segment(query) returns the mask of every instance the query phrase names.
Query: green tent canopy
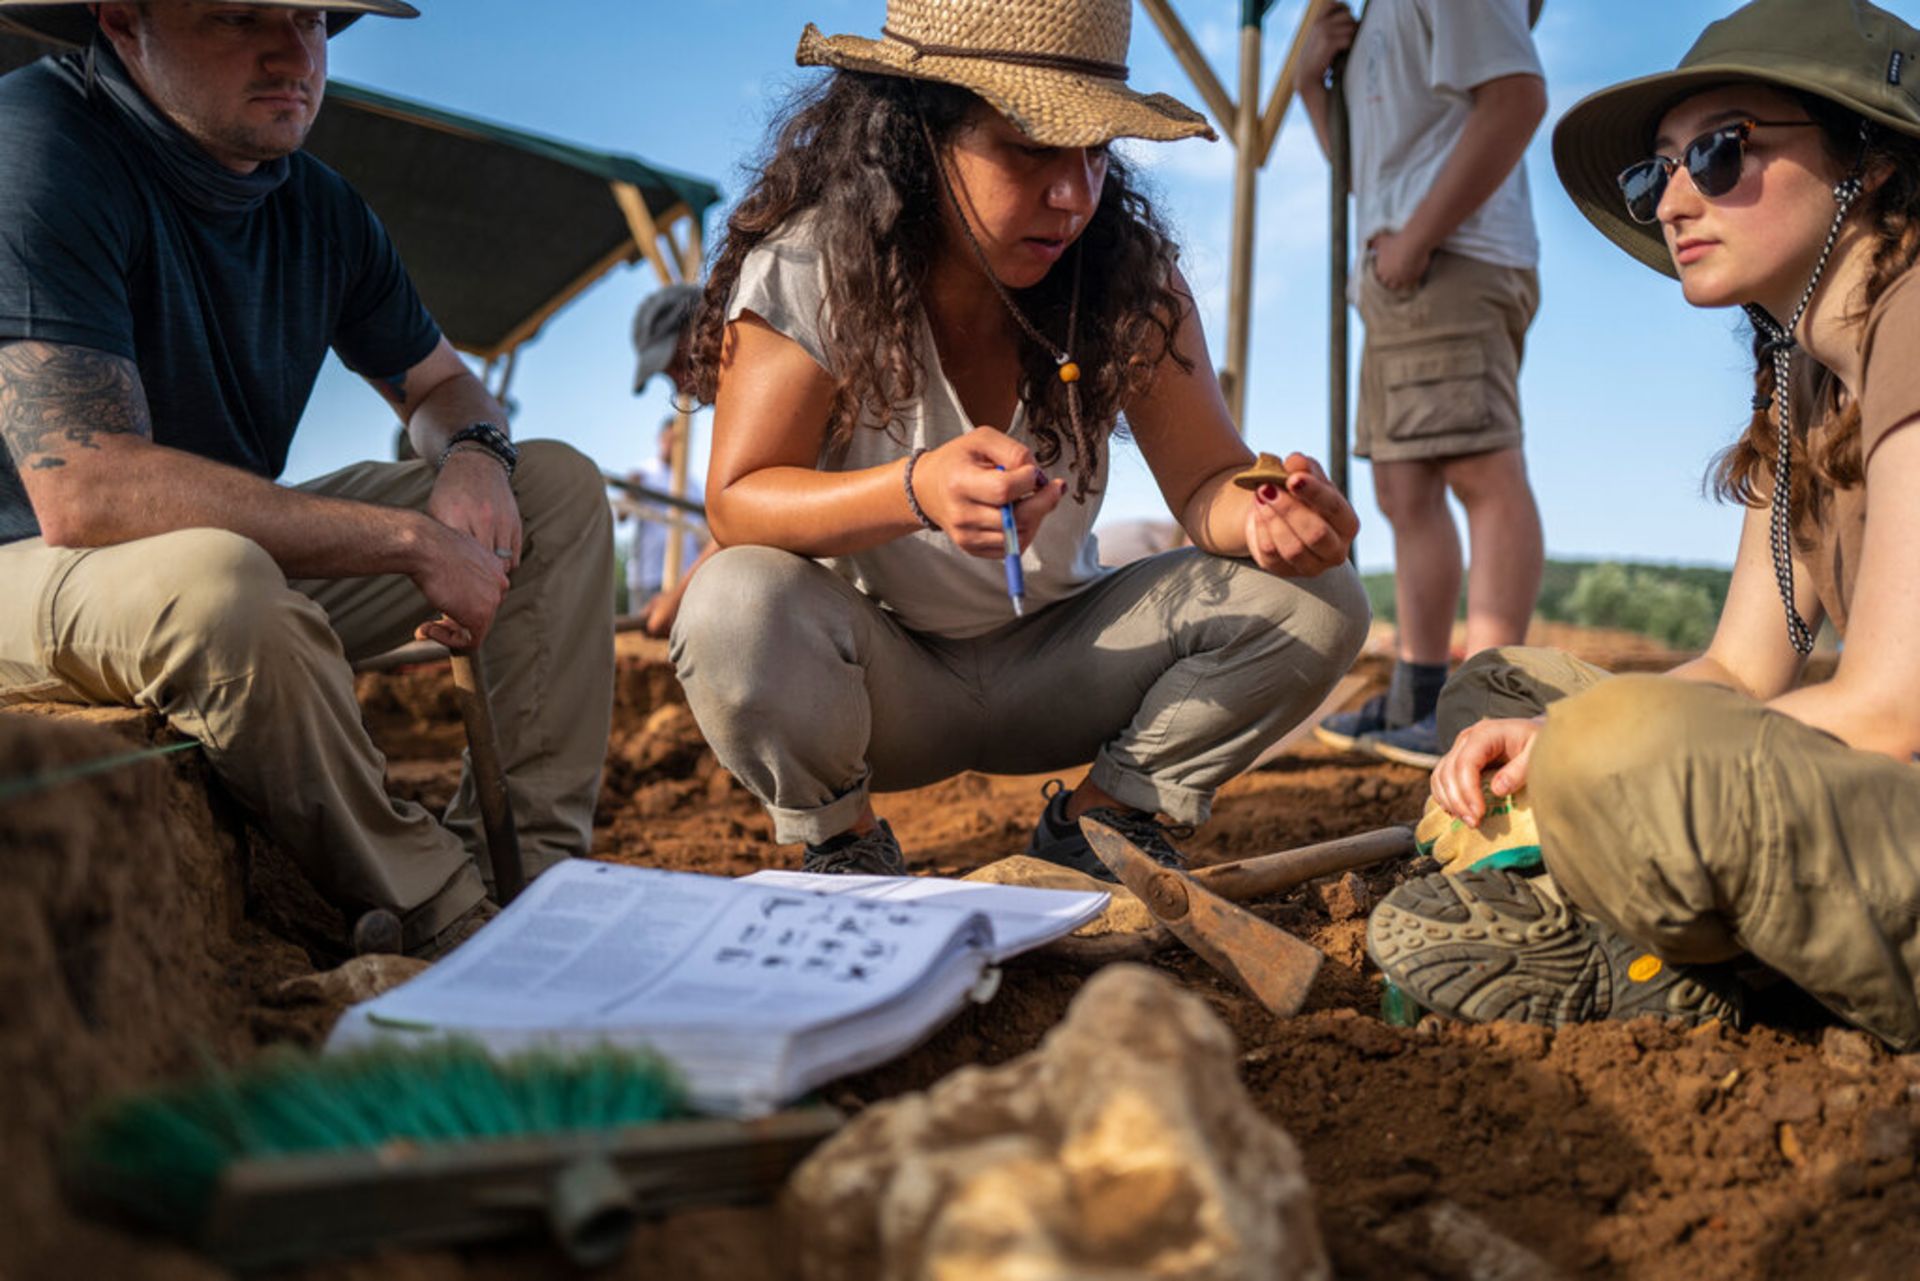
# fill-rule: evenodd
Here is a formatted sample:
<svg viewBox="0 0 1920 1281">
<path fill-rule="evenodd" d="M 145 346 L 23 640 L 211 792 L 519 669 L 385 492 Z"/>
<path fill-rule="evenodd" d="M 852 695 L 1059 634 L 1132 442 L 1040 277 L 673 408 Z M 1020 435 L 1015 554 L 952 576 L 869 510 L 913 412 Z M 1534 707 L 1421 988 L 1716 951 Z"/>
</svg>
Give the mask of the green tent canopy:
<svg viewBox="0 0 1920 1281">
<path fill-rule="evenodd" d="M 698 277 L 701 216 L 721 198 L 714 184 L 619 153 L 594 150 L 333 79 L 306 149 L 349 179 L 385 223 L 427 306 L 454 346 L 487 360 L 509 355 L 559 309 L 615 266 L 647 257 L 663 280 Z M 55 48 L 11 30 L 0 19 L 0 74 L 20 66 Z"/>
</svg>

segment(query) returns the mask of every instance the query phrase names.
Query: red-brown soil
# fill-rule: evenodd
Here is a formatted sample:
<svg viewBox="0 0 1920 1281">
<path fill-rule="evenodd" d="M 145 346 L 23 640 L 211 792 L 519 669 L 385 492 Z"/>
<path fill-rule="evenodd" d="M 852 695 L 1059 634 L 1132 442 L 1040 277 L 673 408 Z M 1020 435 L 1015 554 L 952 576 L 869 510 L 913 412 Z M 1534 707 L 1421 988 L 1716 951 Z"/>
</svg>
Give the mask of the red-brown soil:
<svg viewBox="0 0 1920 1281">
<path fill-rule="evenodd" d="M 1910 1277 L 1920 1270 L 1920 1190 L 1913 1178 L 1920 1067 L 1795 1005 L 1754 1031 L 1680 1030 L 1647 1020 L 1550 1032 L 1522 1026 L 1384 1025 L 1352 889 L 1309 886 L 1254 909 L 1320 946 L 1331 958 L 1302 1017 L 1278 1022 L 1184 951 L 1166 952 L 1155 964 L 1204 995 L 1241 1040 L 1244 1081 L 1260 1106 L 1300 1142 L 1340 1277 L 1482 1276 L 1424 1247 L 1415 1211 L 1441 1199 L 1459 1205 L 1572 1276 L 1665 1278 Z M 187 943 L 166 934 L 168 896 L 192 892 L 139 871 L 151 860 L 127 860 L 111 902 L 66 903 L 44 857 L 31 885 L 0 890 L 0 979 L 47 983 L 93 946 L 109 959 L 64 979 L 58 1019 L 10 993 L 0 1017 L 0 1054 L 15 1099 L 0 1106 L 14 1183 L 1 1196 L 0 1276 L 210 1276 L 186 1253 L 76 1221 L 57 1207 L 44 1154 L 53 1136 L 83 1098 L 178 1067 L 188 1039 L 228 1058 L 273 1038 L 313 1039 L 327 1012 L 273 1010 L 260 999 L 272 982 L 307 967 L 295 949 L 237 918 L 223 937 Z M 657 646 L 623 640 L 619 703 L 595 838 L 602 857 L 724 874 L 797 864 L 797 848 L 770 846 L 767 819 L 704 749 Z M 1212 821 L 1188 843 L 1198 862 L 1219 861 L 1415 819 L 1425 798 L 1423 774 L 1306 742 L 1223 790 Z M 850 1109 L 930 1082 L 962 1064 L 999 1062 L 1030 1049 L 1062 1013 L 1085 974 L 1040 954 L 1014 962 L 994 1003 L 970 1010 L 911 1056 L 831 1088 L 830 1100 Z M 958 873 L 1018 850 L 1040 805 L 1040 779 L 967 775 L 879 801 L 919 871 Z M 461 731 L 441 671 L 420 669 L 360 678 L 370 728 L 391 755 L 394 790 L 437 804 L 451 792 Z M 647 1231 L 617 1275 L 777 1279 L 782 1256 L 770 1211 L 723 1210 L 679 1217 Z M 192 775 L 152 768 L 133 781 L 82 788 L 27 815 L 0 803 L 0 849 L 41 828 L 41 844 L 77 841 L 73 828 L 114 821 L 155 841 L 159 817 L 199 805 Z M 559 1265 L 532 1245 L 510 1250 L 419 1253 L 313 1268 L 305 1276 L 407 1279 L 543 1275 Z M 1611 668 L 1659 668 L 1674 658 L 1639 638 L 1545 628 L 1540 636 Z M 44 737 L 0 724 L 0 778 L 46 747 Z M 1416 867 L 1409 862 L 1364 875 L 1374 899 Z M 231 817 L 194 813 L 196 827 L 233 839 Z M 183 863 L 217 878 L 218 859 L 203 852 Z M 1378 682 L 1387 663 L 1370 655 L 1359 670 Z M 256 920 L 268 896 L 249 887 Z"/>
</svg>

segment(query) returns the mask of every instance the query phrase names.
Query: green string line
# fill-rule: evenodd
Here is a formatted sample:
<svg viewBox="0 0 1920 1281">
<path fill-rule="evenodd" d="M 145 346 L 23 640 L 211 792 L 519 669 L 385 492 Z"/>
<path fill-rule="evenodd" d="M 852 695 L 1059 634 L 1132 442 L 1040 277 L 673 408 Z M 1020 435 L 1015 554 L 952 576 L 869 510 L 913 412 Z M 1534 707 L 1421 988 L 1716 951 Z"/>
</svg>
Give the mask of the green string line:
<svg viewBox="0 0 1920 1281">
<path fill-rule="evenodd" d="M 188 739 L 183 741 L 81 762 L 53 769 L 0 780 L 0 804 L 28 795 L 74 781 L 171 754 L 200 747 L 199 740 Z"/>
</svg>

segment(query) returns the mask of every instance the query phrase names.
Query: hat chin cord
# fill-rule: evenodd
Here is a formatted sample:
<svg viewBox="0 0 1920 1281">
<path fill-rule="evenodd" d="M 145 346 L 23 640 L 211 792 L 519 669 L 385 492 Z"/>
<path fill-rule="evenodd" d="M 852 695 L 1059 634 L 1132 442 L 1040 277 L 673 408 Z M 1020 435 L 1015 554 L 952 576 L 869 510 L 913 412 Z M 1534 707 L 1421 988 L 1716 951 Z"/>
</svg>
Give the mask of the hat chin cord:
<svg viewBox="0 0 1920 1281">
<path fill-rule="evenodd" d="M 1793 354 L 1799 347 L 1794 334 L 1809 305 L 1834 248 L 1848 212 L 1865 187 L 1860 167 L 1833 187 L 1837 207 L 1824 244 L 1803 292 L 1784 329 L 1758 304 L 1742 305 L 1755 327 L 1766 339 L 1762 352 L 1771 354 L 1775 377 L 1773 396 L 1755 395 L 1753 409 L 1764 412 L 1770 400 L 1777 407 L 1778 445 L 1770 507 L 1770 543 L 1774 569 L 1784 608 L 1789 639 L 1795 651 L 1803 657 L 1813 652 L 1814 634 L 1796 609 L 1792 552 L 1790 503 L 1792 426 L 1790 378 Z M 1865 141 L 1867 126 L 1863 121 L 1861 140 Z"/>
</svg>

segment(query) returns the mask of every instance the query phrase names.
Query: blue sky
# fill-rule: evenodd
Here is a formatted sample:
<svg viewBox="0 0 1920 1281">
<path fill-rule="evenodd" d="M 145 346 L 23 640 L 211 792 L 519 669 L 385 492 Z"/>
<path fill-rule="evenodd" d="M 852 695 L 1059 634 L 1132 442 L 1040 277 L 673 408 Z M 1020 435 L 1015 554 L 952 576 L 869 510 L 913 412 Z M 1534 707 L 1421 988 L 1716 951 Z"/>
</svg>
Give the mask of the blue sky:
<svg viewBox="0 0 1920 1281">
<path fill-rule="evenodd" d="M 1707 22 L 1732 10 L 1730 0 L 1549 0 L 1536 35 L 1549 82 L 1550 112 L 1526 158 L 1542 245 L 1542 307 L 1530 336 L 1522 385 L 1530 466 L 1552 555 L 1721 563 L 1731 561 L 1739 513 L 1700 496 L 1706 463 L 1744 421 L 1752 371 L 1732 313 L 1691 310 L 1671 281 L 1636 264 L 1590 229 L 1558 187 L 1547 146 L 1552 123 L 1587 91 L 1673 65 Z M 735 199 L 776 102 L 805 76 L 791 61 L 800 30 L 810 19 L 829 32 L 878 33 L 885 0 L 572 0 L 546 4 L 485 0 L 417 0 L 425 15 L 416 21 L 364 20 L 332 44 L 332 74 L 455 109 L 706 176 Z M 1261 181 L 1247 434 L 1254 448 L 1326 455 L 1327 170 L 1296 103 Z M 641 461 L 667 408 L 663 379 L 643 398 L 630 395 L 629 316 L 656 279 L 645 266 L 617 270 L 553 319 L 522 355 L 514 384 L 518 435 L 566 438 L 615 471 Z M 1217 363 L 1224 338 L 1233 153 L 1224 141 L 1132 146 L 1177 232 Z M 374 394 L 336 365 L 329 366 L 294 445 L 286 478 L 297 481 L 388 449 L 392 427 Z M 1235 83 L 1237 0 L 1176 0 L 1176 7 L 1226 83 Z M 1199 102 L 1150 21 L 1136 9 L 1132 51 L 1133 85 Z M 1125 445 L 1117 452 L 1104 520 L 1164 514 L 1140 456 Z M 1355 462 L 1353 499 L 1362 517 L 1361 562 L 1368 569 L 1391 564 L 1390 546 L 1364 463 Z M 1280 0 L 1268 20 L 1268 86 L 1306 1 Z M 706 417 L 696 420 L 696 464 L 704 458 Z M 724 205 L 708 218 L 709 246 L 722 223 Z M 1915 0 L 1887 5 L 1914 21 Z"/>
</svg>

